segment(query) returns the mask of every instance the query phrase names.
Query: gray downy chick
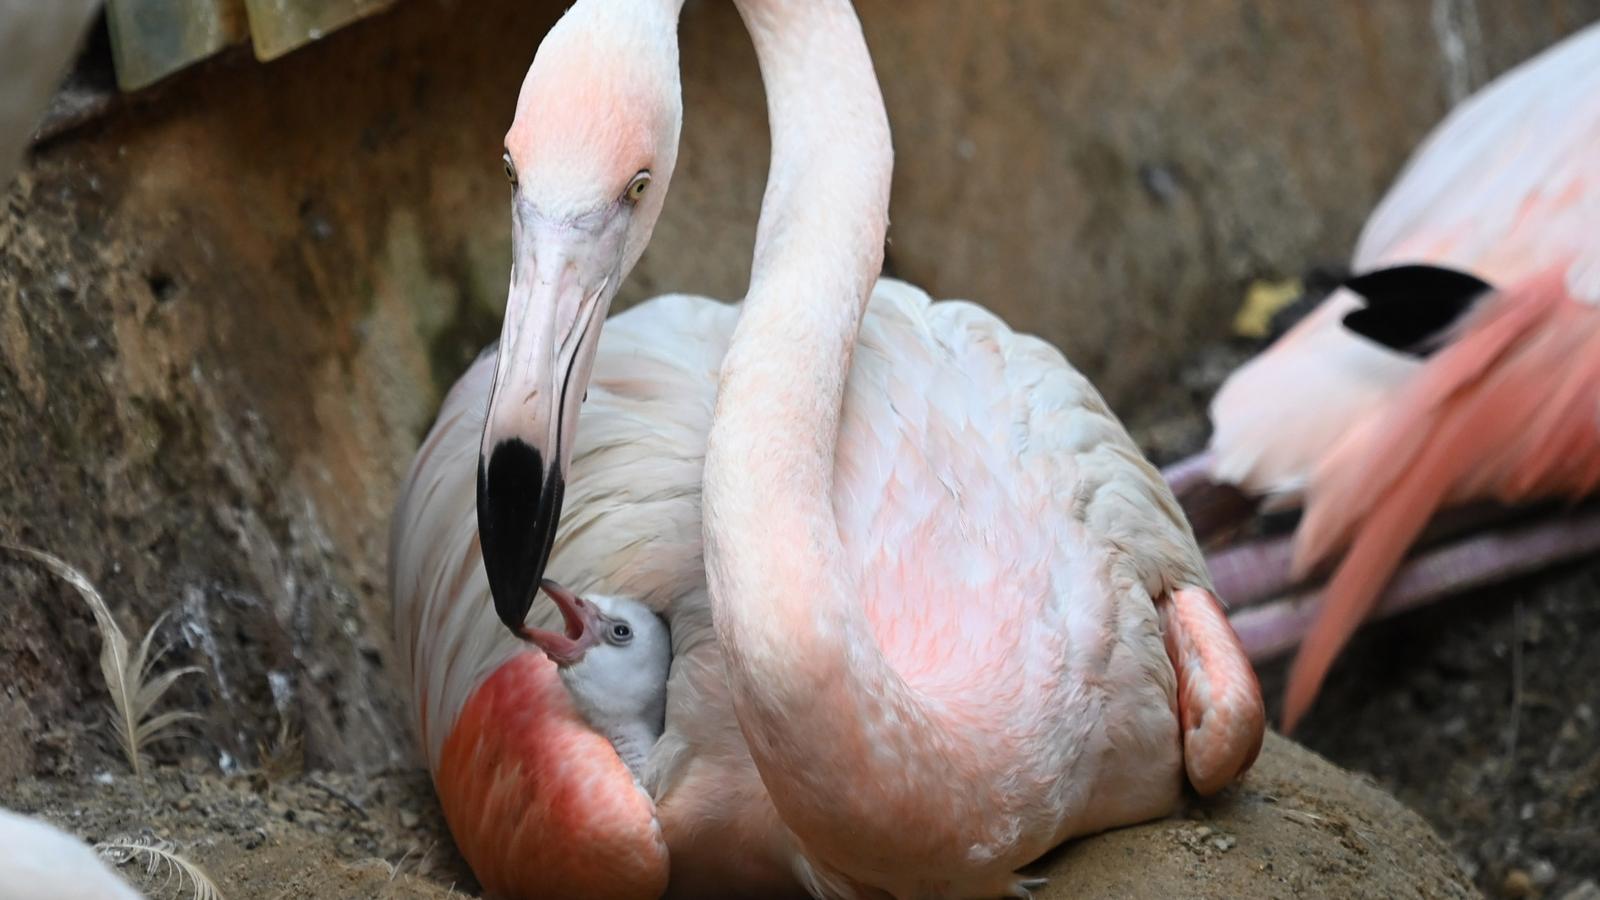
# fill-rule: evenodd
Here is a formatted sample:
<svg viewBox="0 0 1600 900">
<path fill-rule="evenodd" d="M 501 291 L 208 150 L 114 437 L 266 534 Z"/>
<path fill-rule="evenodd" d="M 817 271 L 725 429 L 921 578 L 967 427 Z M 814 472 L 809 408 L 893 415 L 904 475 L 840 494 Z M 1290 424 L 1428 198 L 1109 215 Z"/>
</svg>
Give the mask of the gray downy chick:
<svg viewBox="0 0 1600 900">
<path fill-rule="evenodd" d="M 595 595 L 583 599 L 547 578 L 540 586 L 555 603 L 565 621 L 563 633 L 525 627 L 523 634 L 555 663 L 581 717 L 610 741 L 636 779 L 643 780 L 645 762 L 664 729 L 667 681 L 671 659 L 670 633 L 664 620 L 636 599 Z"/>
</svg>

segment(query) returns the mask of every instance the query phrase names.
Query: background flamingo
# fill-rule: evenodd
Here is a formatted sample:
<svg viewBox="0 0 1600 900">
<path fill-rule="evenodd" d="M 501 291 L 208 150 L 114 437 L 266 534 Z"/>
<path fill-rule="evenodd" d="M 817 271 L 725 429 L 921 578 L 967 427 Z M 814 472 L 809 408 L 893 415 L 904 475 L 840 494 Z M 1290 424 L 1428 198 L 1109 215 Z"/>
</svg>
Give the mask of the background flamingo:
<svg viewBox="0 0 1600 900">
<path fill-rule="evenodd" d="M 736 726 L 704 595 L 697 533 L 699 475 L 714 379 L 731 331 L 735 310 L 704 300 L 664 297 L 609 322 L 606 343 L 593 355 L 608 292 L 632 262 L 629 234 L 648 233 L 670 174 L 676 80 L 656 77 L 651 97 L 635 73 L 596 72 L 605 41 L 626 40 L 638 57 L 676 59 L 632 31 L 643 20 L 658 26 L 654 41 L 673 43 L 672 24 L 648 16 L 612 20 L 618 7 L 597 1 L 581 4 L 545 39 L 508 138 L 508 170 L 518 184 L 518 260 L 496 371 L 483 357 L 453 391 L 419 456 L 397 514 L 393 558 L 399 634 L 430 759 L 452 829 L 486 886 L 509 895 L 555 883 L 648 893 L 663 862 L 647 812 L 614 755 L 573 714 L 547 663 L 494 625 L 485 603 L 465 462 L 481 432 L 478 520 L 500 617 L 519 634 L 532 601 L 523 579 L 537 577 L 539 548 L 550 543 L 551 498 L 567 500 L 550 572 L 578 587 L 641 597 L 668 611 L 675 653 L 666 732 L 651 767 L 676 889 L 790 886 L 797 872 L 814 892 L 850 890 L 856 874 L 837 880 L 778 820 Z M 1079 584 L 1089 605 L 1038 630 L 1031 622 L 1006 624 L 1000 633 L 1041 635 L 1041 670 L 1055 685 L 1096 685 L 1074 699 L 1072 711 L 1023 743 L 1023 758 L 1044 746 L 1039 771 L 1057 786 L 1028 802 L 1028 833 L 948 893 L 1015 888 L 1014 868 L 1071 833 L 1084 832 L 1167 812 L 1179 800 L 1180 752 L 1172 665 L 1163 646 L 1154 597 L 1176 599 L 1167 625 L 1179 671 L 1190 775 L 1205 790 L 1216 790 L 1248 765 L 1261 736 L 1254 682 L 1207 593 L 1199 556 L 1164 488 L 1084 380 L 1037 340 L 1017 336 L 969 303 L 929 304 L 926 295 L 894 282 L 879 282 L 850 377 L 845 427 L 839 436 L 842 498 L 903 472 L 908 486 L 860 507 L 885 517 L 890 537 L 923 541 L 918 553 L 938 553 L 951 532 L 918 537 L 936 517 L 962 515 L 901 457 L 922 440 L 931 458 L 960 486 L 969 476 L 953 468 L 1016 448 L 993 445 L 974 457 L 950 456 L 966 430 L 1007 420 L 1037 402 L 1039 420 L 1016 423 L 1055 463 L 1063 498 L 1077 483 L 1090 521 L 1064 524 L 1077 559 L 1100 573 Z M 800 140 L 813 143 L 848 120 L 865 130 L 816 154 L 821 186 L 845 167 L 867 180 L 834 184 L 834 193 L 866 218 L 816 222 L 822 246 L 839 247 L 854 264 L 837 276 L 864 294 L 877 272 L 889 171 L 886 121 L 854 15 L 841 3 L 789 25 L 761 3 L 742 10 L 767 42 L 758 44 L 769 83 L 777 147 L 767 209 L 794 215 L 781 199 Z M 964 618 L 985 637 L 1004 616 L 984 615 L 982 596 L 942 586 L 944 612 L 932 624 L 907 615 L 900 647 Z M 930 376 L 950 381 L 953 418 L 927 405 L 913 427 L 904 427 L 908 385 Z M 654 123 L 659 134 L 619 133 L 584 117 L 596 108 L 573 101 L 571 91 L 600 91 L 621 112 L 600 123 Z M 803 72 L 789 41 L 827 38 L 844 76 Z M 595 881 L 601 852 L 647 863 Z M 592 358 L 595 388 L 574 436 L 573 412 Z M 1063 673 L 1061 627 L 1089 648 Z M 998 382 L 965 382 L 958 365 L 972 361 Z M 1015 402 L 996 406 L 989 390 L 1013 378 Z M 1001 805 L 975 811 L 990 824 L 1018 811 Z M 1106 552 L 1109 538 L 1140 545 L 1130 556 Z M 1002 686 L 1017 672 L 988 672 L 982 683 Z M 924 653 L 918 664 L 936 671 L 949 660 Z M 580 836 L 595 855 L 563 853 Z M 1026 491 L 1041 485 L 1031 474 L 1010 487 Z M 515 722 L 498 710 L 521 696 Z M 495 390 L 485 426 L 480 398 Z M 817 350 L 820 363 L 837 369 L 842 361 Z M 1021 550 L 1050 555 L 1038 538 Z M 526 801 L 561 794 L 570 804 Z M 567 213 L 552 223 L 548 209 L 565 205 Z"/>
<path fill-rule="evenodd" d="M 1334 294 L 1272 348 L 1236 372 L 1218 393 L 1211 410 L 1215 430 L 1209 454 L 1168 470 L 1180 493 L 1201 499 L 1204 479 L 1235 484 L 1277 506 L 1306 506 L 1292 547 L 1247 547 L 1216 560 L 1220 578 L 1244 600 L 1274 594 L 1330 560 L 1341 559 L 1291 674 L 1283 717 L 1289 728 L 1304 714 L 1334 657 L 1371 607 L 1434 511 L 1484 499 L 1508 503 L 1589 496 L 1600 482 L 1600 314 L 1600 154 L 1600 26 L 1593 25 L 1498 79 L 1451 114 L 1420 149 L 1365 228 L 1352 267 L 1366 275 Z M 1396 605 L 1436 594 L 1452 581 L 1482 582 L 1509 566 L 1589 553 L 1600 546 L 1600 523 L 1582 516 L 1562 518 L 1551 530 L 1519 532 L 1505 547 L 1483 542 L 1438 553 L 1397 587 Z M 1274 642 L 1285 610 L 1267 617 L 1241 616 L 1247 638 Z"/>
</svg>

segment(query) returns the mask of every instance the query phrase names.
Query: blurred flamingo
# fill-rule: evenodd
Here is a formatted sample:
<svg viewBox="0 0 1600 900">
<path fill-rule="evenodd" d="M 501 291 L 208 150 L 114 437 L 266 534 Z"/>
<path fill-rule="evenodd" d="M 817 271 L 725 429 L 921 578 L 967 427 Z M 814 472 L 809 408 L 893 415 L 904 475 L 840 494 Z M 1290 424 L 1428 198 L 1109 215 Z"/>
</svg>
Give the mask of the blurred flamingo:
<svg viewBox="0 0 1600 900">
<path fill-rule="evenodd" d="M 1067 837 L 1165 814 L 1178 803 L 1184 778 L 1210 794 L 1248 769 L 1261 743 L 1263 715 L 1256 681 L 1211 592 L 1201 556 L 1169 492 L 1088 383 L 1052 348 L 965 302 L 934 303 L 912 286 L 879 278 L 892 159 L 885 113 L 860 28 L 847 2 L 738 4 L 756 41 L 773 121 L 773 160 L 749 295 L 743 310 L 696 297 L 660 297 L 600 325 L 615 289 L 647 241 L 673 168 L 679 123 L 675 4 L 582 0 L 547 36 L 529 73 L 506 147 L 514 185 L 515 265 L 503 337 L 454 387 L 415 462 L 395 517 L 391 562 L 398 637 L 434 779 L 456 840 L 487 889 L 502 895 L 652 896 L 670 881 L 681 896 L 808 891 L 817 896 L 988 896 L 1025 890 L 1014 870 Z M 636 781 L 614 751 L 577 713 L 551 662 L 519 640 L 559 629 L 556 608 L 532 605 L 547 556 L 552 577 L 579 590 L 638 598 L 669 616 L 674 654 L 664 732 Z M 701 524 L 701 471 L 707 478 L 704 532 L 716 590 L 707 598 Z"/>
<path fill-rule="evenodd" d="M 1281 649 L 1312 620 L 1291 670 L 1283 712 L 1287 729 L 1306 713 L 1335 656 L 1380 598 L 1406 553 L 1437 511 L 1483 501 L 1511 504 L 1588 498 L 1600 484 L 1600 184 L 1600 27 L 1593 25 L 1509 72 L 1457 108 L 1424 143 L 1366 225 L 1354 255 L 1352 278 L 1266 352 L 1242 367 L 1222 386 L 1210 410 L 1215 430 L 1207 453 L 1169 468 L 1166 474 L 1198 522 L 1210 520 L 1208 483 L 1232 484 L 1276 507 L 1305 507 L 1291 545 L 1248 546 L 1212 556 L 1213 571 L 1226 594 L 1241 604 L 1272 596 L 1329 563 L 1337 564 L 1314 612 L 1286 606 L 1238 613 L 1234 621 L 1254 654 Z M 1435 550 L 1396 579 L 1384 604 L 1397 609 L 1469 584 L 1600 549 L 1600 516 L 1579 512 L 1549 525 Z"/>
</svg>

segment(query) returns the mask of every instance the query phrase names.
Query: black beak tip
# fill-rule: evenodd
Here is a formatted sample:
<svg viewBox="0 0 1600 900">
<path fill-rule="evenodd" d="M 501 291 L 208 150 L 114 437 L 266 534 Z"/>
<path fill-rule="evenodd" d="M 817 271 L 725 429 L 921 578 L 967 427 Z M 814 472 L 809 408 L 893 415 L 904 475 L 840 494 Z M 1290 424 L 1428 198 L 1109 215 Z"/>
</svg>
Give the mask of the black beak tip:
<svg viewBox="0 0 1600 900">
<path fill-rule="evenodd" d="M 524 636 L 524 622 L 546 568 L 560 514 L 564 485 L 558 466 L 547 467 L 538 449 L 516 438 L 497 443 L 486 461 L 480 455 L 477 482 L 477 513 L 483 559 L 496 611 L 502 622 L 518 637 Z"/>
</svg>

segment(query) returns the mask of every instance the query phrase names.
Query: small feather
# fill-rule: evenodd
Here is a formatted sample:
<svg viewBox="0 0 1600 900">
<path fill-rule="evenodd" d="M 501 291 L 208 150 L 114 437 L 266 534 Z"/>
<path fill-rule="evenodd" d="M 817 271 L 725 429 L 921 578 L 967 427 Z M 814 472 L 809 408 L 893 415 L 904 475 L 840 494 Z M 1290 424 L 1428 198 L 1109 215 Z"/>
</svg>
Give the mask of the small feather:
<svg viewBox="0 0 1600 900">
<path fill-rule="evenodd" d="M 147 718 L 152 707 L 180 677 L 201 671 L 195 667 L 178 668 L 151 678 L 151 670 L 166 648 L 151 655 L 150 650 L 154 636 L 165 618 L 165 613 L 148 630 L 135 652 L 130 653 L 129 642 L 112 615 L 100 592 L 82 572 L 57 556 L 41 550 L 0 542 L 0 547 L 38 562 L 78 591 L 90 608 L 102 637 L 101 670 L 112 702 L 113 726 L 136 777 L 143 776 L 142 747 L 178 721 L 199 718 L 196 714 L 188 712 L 162 714 L 152 719 Z"/>
<path fill-rule="evenodd" d="M 193 887 L 190 896 L 193 900 L 222 900 L 223 896 L 217 886 L 200 867 L 177 853 L 170 842 L 152 838 L 130 839 L 125 838 L 96 844 L 95 849 L 101 857 L 119 866 L 138 859 L 144 861 L 145 876 L 153 878 L 166 872 L 165 886 L 175 874 L 180 890 L 186 881 Z"/>
</svg>

